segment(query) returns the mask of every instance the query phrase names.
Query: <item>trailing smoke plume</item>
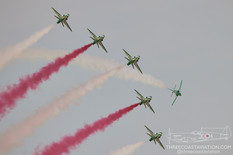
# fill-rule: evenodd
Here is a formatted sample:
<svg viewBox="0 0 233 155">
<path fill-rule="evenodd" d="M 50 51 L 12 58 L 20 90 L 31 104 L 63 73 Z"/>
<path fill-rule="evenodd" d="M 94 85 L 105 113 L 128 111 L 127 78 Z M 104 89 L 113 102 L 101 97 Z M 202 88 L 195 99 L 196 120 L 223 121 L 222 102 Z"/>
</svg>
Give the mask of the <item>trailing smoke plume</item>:
<svg viewBox="0 0 233 155">
<path fill-rule="evenodd" d="M 5 49 L 1 52 L 0 63 L 0 69 L 1 69 L 8 63 L 12 60 L 18 57 L 22 52 L 28 48 L 33 44 L 35 43 L 51 30 L 54 26 L 55 25 L 51 25 L 47 27 L 38 32 L 37 32 L 28 38 L 21 42 L 11 47 Z"/>
<path fill-rule="evenodd" d="M 90 124 L 87 124 L 82 128 L 78 130 L 77 131 L 74 135 L 68 136 L 63 137 L 59 142 L 54 142 L 50 145 L 46 146 L 42 151 L 39 151 L 37 148 L 35 154 L 36 155 L 60 155 L 64 153 L 68 154 L 68 152 L 69 154 L 72 148 L 73 150 L 75 146 L 79 145 L 91 135 L 97 132 L 98 131 L 104 131 L 106 127 L 107 127 L 116 121 L 139 105 L 139 103 L 138 103 L 119 110 L 111 114 L 106 117 L 100 119 L 89 125 Z"/>
<path fill-rule="evenodd" d="M 7 86 L 6 90 L 0 93 L 0 119 L 8 112 L 16 106 L 16 102 L 20 99 L 25 97 L 26 94 L 30 89 L 33 90 L 37 88 L 39 84 L 40 84 L 44 81 L 48 80 L 52 74 L 59 71 L 62 66 L 67 66 L 69 62 L 88 49 L 92 44 L 88 44 L 83 47 L 72 52 L 62 57 L 58 57 L 56 60 L 41 68 L 39 71 L 25 77 L 19 79 L 19 83 L 11 85 L 12 86 Z"/>
<path fill-rule="evenodd" d="M 3 152 L 8 152 L 15 148 L 23 143 L 23 139 L 31 135 L 32 135 L 36 128 L 41 126 L 46 122 L 51 119 L 59 115 L 65 109 L 71 104 L 73 104 L 75 99 L 79 99 L 84 96 L 86 95 L 95 88 L 100 86 L 103 85 L 106 80 L 107 80 L 116 73 L 124 67 L 122 66 L 118 66 L 120 67 L 115 68 L 110 71 L 93 78 L 85 83 L 85 84 L 80 85 L 78 88 L 74 88 L 63 95 L 56 99 L 52 102 L 44 107 L 42 107 L 35 111 L 32 115 L 28 116 L 25 120 L 10 128 L 4 133 L 0 135 L 0 155 L 2 151 Z"/>
<path fill-rule="evenodd" d="M 123 147 L 109 154 L 110 155 L 129 155 L 133 154 L 134 151 L 142 146 L 145 142 L 139 142 L 135 144 L 131 144 Z"/>
</svg>

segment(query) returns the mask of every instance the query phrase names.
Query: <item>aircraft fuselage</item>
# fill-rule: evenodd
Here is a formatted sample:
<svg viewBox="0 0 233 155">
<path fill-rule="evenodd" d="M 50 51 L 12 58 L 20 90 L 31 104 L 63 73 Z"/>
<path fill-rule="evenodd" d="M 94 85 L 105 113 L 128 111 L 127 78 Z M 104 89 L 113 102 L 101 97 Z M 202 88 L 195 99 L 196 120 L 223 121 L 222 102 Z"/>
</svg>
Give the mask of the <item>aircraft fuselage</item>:
<svg viewBox="0 0 233 155">
<path fill-rule="evenodd" d="M 181 96 L 181 94 L 179 90 L 175 90 L 174 92 L 176 96 Z"/>
<path fill-rule="evenodd" d="M 151 97 L 146 97 L 145 99 L 140 102 L 140 105 L 148 103 L 151 101 Z"/>
<path fill-rule="evenodd" d="M 69 15 L 63 15 L 61 19 L 60 17 L 59 20 L 57 21 L 57 25 L 58 24 L 67 20 L 68 20 Z"/>
<path fill-rule="evenodd" d="M 135 57 L 127 63 L 128 66 L 134 63 L 139 61 L 140 58 L 139 57 Z"/>
<path fill-rule="evenodd" d="M 152 137 L 148 140 L 150 141 L 161 138 L 162 135 L 161 134 L 157 134 L 159 135 L 151 136 Z"/>
<path fill-rule="evenodd" d="M 98 36 L 100 37 L 96 37 L 98 38 L 94 40 L 92 44 L 93 44 L 93 45 L 102 41 L 103 41 L 104 37 L 105 36 Z"/>
</svg>

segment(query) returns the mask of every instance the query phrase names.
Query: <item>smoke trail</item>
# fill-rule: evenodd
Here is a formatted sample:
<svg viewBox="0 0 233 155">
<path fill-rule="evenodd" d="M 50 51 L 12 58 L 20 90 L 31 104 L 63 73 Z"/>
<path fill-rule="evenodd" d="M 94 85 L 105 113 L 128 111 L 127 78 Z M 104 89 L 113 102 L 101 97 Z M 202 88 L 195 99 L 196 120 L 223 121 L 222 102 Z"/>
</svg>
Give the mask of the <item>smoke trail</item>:
<svg viewBox="0 0 233 155">
<path fill-rule="evenodd" d="M 33 90 L 37 88 L 39 84 L 48 79 L 53 73 L 58 72 L 61 67 L 63 66 L 67 66 L 69 62 L 79 55 L 80 54 L 87 50 L 92 44 L 88 44 L 81 48 L 73 51 L 73 52 L 62 57 L 57 58 L 55 61 L 50 63 L 46 66 L 42 68 L 37 72 L 36 72 L 31 75 L 27 75 L 26 77 L 22 78 L 19 79 L 19 83 L 11 86 L 8 86 L 6 90 L 0 93 L 0 119 L 10 110 L 14 108 L 16 105 L 17 100 L 21 98 L 24 98 L 28 90 L 31 89 Z"/>
<path fill-rule="evenodd" d="M 142 146 L 145 142 L 138 142 L 138 143 L 125 146 L 125 147 L 119 149 L 114 152 L 110 153 L 110 155 L 128 155 L 132 154 L 135 150 Z"/>
<path fill-rule="evenodd" d="M 86 54 L 81 56 L 75 61 L 73 63 L 78 65 L 86 69 L 97 71 L 105 72 L 117 66 L 122 65 L 118 63 L 113 61 L 98 57 L 96 57 L 90 56 Z M 154 86 L 162 88 L 167 88 L 166 84 L 160 80 L 159 80 L 155 78 L 149 74 L 144 73 L 142 74 L 136 70 L 135 70 L 130 67 L 125 67 L 124 69 L 118 72 L 118 73 L 114 76 L 122 79 L 135 81 L 140 82 Z M 63 51 L 59 51 L 41 50 L 33 50 L 32 52 L 31 50 L 29 55 L 27 51 L 21 58 L 32 59 L 47 59 L 49 60 L 65 52 Z M 33 53 L 35 54 L 30 54 Z"/>
<path fill-rule="evenodd" d="M 51 25 L 34 34 L 28 38 L 21 42 L 17 44 L 12 47 L 6 49 L 1 53 L 0 62 L 0 69 L 1 69 L 9 62 L 13 59 L 17 58 L 22 52 L 28 48 L 34 43 L 35 43 L 46 34 L 55 26 L 53 25 Z"/>
<path fill-rule="evenodd" d="M 10 128 L 4 133 L 0 135 L 0 153 L 3 152 L 8 152 L 12 150 L 14 148 L 22 144 L 24 138 L 31 135 L 35 130 L 37 127 L 41 126 L 50 119 L 55 117 L 59 115 L 62 111 L 62 110 L 67 108 L 70 104 L 73 104 L 75 99 L 79 99 L 84 96 L 98 86 L 100 86 L 107 80 L 117 72 L 123 68 L 123 66 L 120 66 L 110 71 L 93 78 L 77 88 L 74 88 L 62 96 L 56 99 L 52 102 L 44 107 L 41 107 L 25 120 Z"/>
<path fill-rule="evenodd" d="M 38 154 L 45 155 L 60 155 L 64 153 L 69 153 L 71 149 L 78 145 L 79 145 L 91 135 L 98 131 L 104 131 L 106 127 L 107 127 L 116 121 L 139 105 L 139 103 L 138 103 L 119 110 L 114 113 L 111 114 L 106 117 L 100 119 L 90 125 L 86 124 L 83 128 L 78 130 L 74 135 L 70 136 L 66 136 L 62 138 L 59 142 L 54 142 L 50 145 L 47 146 L 41 151 L 36 150 L 35 155 L 40 155 Z"/>
</svg>

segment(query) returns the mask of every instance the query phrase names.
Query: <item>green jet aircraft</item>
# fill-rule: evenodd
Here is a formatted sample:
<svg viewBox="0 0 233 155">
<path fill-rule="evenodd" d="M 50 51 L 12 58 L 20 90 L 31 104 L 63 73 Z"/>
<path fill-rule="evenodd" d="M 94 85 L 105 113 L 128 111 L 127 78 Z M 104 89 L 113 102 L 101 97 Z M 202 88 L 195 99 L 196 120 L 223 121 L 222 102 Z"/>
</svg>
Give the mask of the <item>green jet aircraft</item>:
<svg viewBox="0 0 233 155">
<path fill-rule="evenodd" d="M 53 8 L 52 7 L 53 11 L 58 15 L 56 16 L 54 16 L 58 19 L 57 24 L 62 23 L 63 28 L 64 26 L 64 24 L 69 28 L 72 33 L 72 30 L 69 26 L 67 22 L 69 15 L 70 14 L 65 15 L 61 15 Z"/>
<path fill-rule="evenodd" d="M 156 141 L 160 144 L 163 149 L 165 150 L 165 149 L 160 140 L 161 136 L 162 136 L 162 132 L 158 133 L 156 133 L 156 134 L 151 131 L 147 126 L 145 126 L 146 128 L 149 132 L 150 133 L 147 133 L 150 137 L 149 141 L 152 141 L 152 139 L 155 143 L 156 145 Z"/>
<path fill-rule="evenodd" d="M 144 104 L 146 109 L 146 105 L 147 106 L 151 109 L 153 113 L 155 113 L 153 109 L 149 103 L 151 101 L 152 97 L 153 96 L 146 97 L 146 98 L 141 95 L 136 89 L 134 89 L 135 91 L 139 96 L 140 97 L 136 97 L 140 100 L 142 101 L 139 103 L 140 105 Z"/>
<path fill-rule="evenodd" d="M 138 63 L 138 62 L 140 58 L 140 56 L 136 57 L 135 56 L 133 57 L 123 49 L 123 50 L 127 56 L 127 57 L 124 58 L 128 60 L 128 61 L 127 65 L 130 66 L 128 65 L 132 65 L 132 66 L 134 70 L 134 64 L 138 70 L 143 74 L 137 63 Z"/>
<path fill-rule="evenodd" d="M 181 80 L 180 85 L 178 90 L 175 90 L 176 86 L 175 84 L 175 87 L 173 89 L 169 89 L 171 88 L 168 89 L 172 91 L 171 97 L 173 94 L 173 92 L 176 96 L 173 102 L 172 101 L 172 106 L 174 104 L 178 96 L 181 96 L 180 89 L 181 91 L 182 81 L 184 80 Z"/>
<path fill-rule="evenodd" d="M 99 45 L 104 49 L 106 53 L 108 53 L 103 44 L 102 43 L 103 40 L 105 36 L 104 35 L 102 36 L 97 37 L 93 32 L 88 29 L 87 29 L 93 37 L 89 37 L 94 40 L 92 44 L 92 45 L 97 44 L 97 45 L 99 49 Z"/>
</svg>

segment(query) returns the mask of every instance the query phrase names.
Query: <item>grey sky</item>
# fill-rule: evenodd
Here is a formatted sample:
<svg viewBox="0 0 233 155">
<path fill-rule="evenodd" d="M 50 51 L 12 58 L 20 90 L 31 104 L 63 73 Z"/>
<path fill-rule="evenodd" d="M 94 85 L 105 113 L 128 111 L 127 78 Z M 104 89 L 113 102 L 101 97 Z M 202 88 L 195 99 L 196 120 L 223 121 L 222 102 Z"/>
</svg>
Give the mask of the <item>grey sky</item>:
<svg viewBox="0 0 233 155">
<path fill-rule="evenodd" d="M 228 125 L 232 130 L 232 102 L 233 74 L 232 69 L 233 61 L 233 28 L 233 1 L 221 0 L 147 0 L 143 1 L 135 0 L 120 0 L 116 1 L 102 0 L 97 1 L 85 0 L 72 0 L 66 1 L 62 0 L 50 1 L 23 0 L 19 1 L 7 0 L 1 0 L 0 11 L 0 18 L 3 19 L 0 31 L 0 47 L 12 45 L 28 37 L 37 31 L 51 24 L 57 24 L 51 7 L 55 8 L 62 14 L 70 14 L 68 22 L 73 32 L 58 25 L 31 48 L 45 48 L 53 50 L 60 49 L 69 52 L 91 42 L 87 28 L 91 29 L 97 35 L 105 34 L 104 45 L 109 52 L 108 54 L 94 46 L 86 52 L 90 55 L 97 56 L 125 63 L 122 47 L 133 55 L 141 55 L 139 64 L 143 72 L 148 73 L 165 82 L 171 88 L 183 79 L 182 95 L 171 108 L 173 98 L 169 98 L 171 93 L 167 90 L 139 83 L 112 78 L 105 83 L 103 87 L 92 92 L 81 100 L 78 106 L 72 106 L 59 117 L 50 121 L 44 126 L 37 129 L 35 134 L 25 140 L 25 144 L 8 154 L 16 155 L 26 153 L 31 154 L 39 143 L 43 146 L 59 139 L 67 134 L 72 134 L 78 129 L 83 127 L 84 123 L 91 123 L 119 109 L 137 102 L 136 94 L 132 89 L 136 89 L 146 96 L 153 96 L 151 104 L 155 110 L 155 114 L 143 107 L 139 107 L 128 114 L 102 132 L 92 135 L 81 145 L 71 152 L 74 154 L 88 155 L 93 154 L 107 154 L 123 146 L 145 140 L 145 144 L 135 152 L 135 155 L 148 154 L 174 154 L 174 151 L 162 150 L 160 146 L 149 143 L 144 124 L 156 132 L 162 131 L 164 134 L 161 140 L 164 145 L 168 145 L 167 133 L 169 128 L 177 132 L 198 130 L 202 127 L 224 127 Z M 25 99 L 19 101 L 16 108 L 0 122 L 0 133 L 31 114 L 36 109 L 51 102 L 54 98 L 63 94 L 68 90 L 81 84 L 99 73 L 87 71 L 74 65 L 61 69 L 59 73 L 53 75 L 48 81 L 43 83 L 38 90 L 29 92 Z M 19 78 L 27 74 L 32 73 L 48 63 L 43 60 L 34 62 L 22 60 L 15 60 L 0 73 L 0 88 L 17 82 Z M 215 142 L 219 144 L 233 145 L 232 140 Z M 222 151 L 222 154 L 230 154 L 232 151 Z"/>
</svg>

